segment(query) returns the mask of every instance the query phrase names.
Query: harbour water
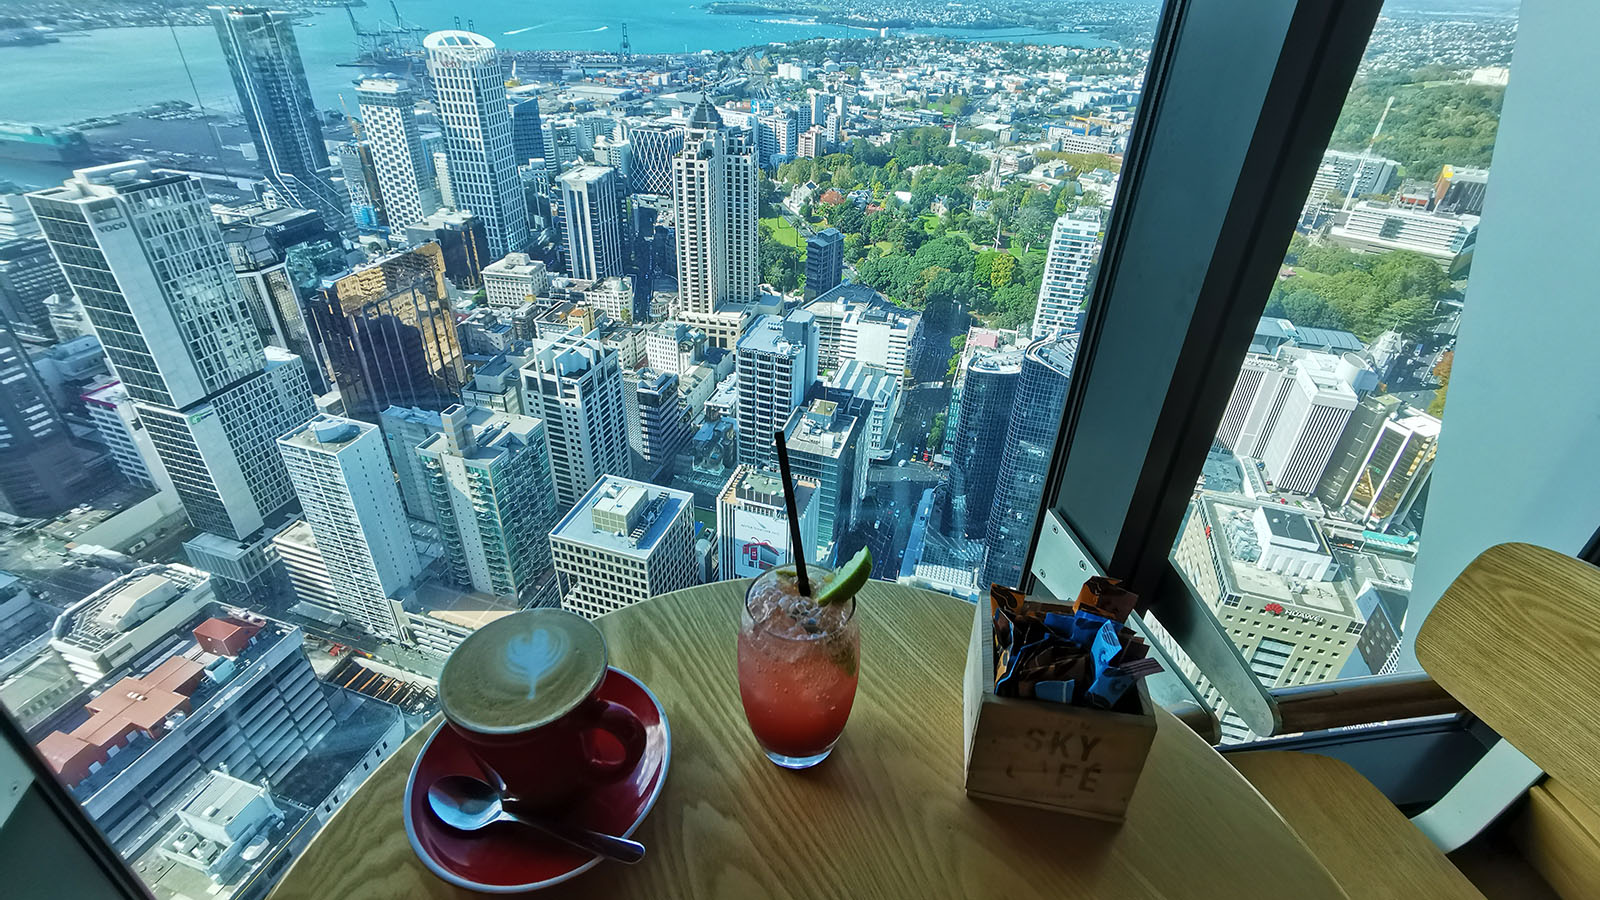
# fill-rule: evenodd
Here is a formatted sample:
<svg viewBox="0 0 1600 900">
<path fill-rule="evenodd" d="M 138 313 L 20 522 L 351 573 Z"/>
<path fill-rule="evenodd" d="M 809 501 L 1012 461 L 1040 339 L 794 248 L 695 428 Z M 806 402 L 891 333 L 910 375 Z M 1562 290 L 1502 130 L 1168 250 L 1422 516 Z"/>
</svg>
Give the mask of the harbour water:
<svg viewBox="0 0 1600 900">
<path fill-rule="evenodd" d="M 142 27 L 60 35 L 59 43 L 0 49 L 0 120 L 57 125 L 126 112 L 166 100 L 181 100 L 220 110 L 237 111 L 237 100 L 215 33 L 208 27 Z M 792 21 L 778 16 L 756 17 L 713 15 L 697 4 L 654 0 L 603 0 L 578 12 L 550 14 L 547 7 L 508 0 L 486 0 L 468 5 L 442 0 L 398 0 L 399 11 L 409 22 L 433 30 L 469 25 L 507 49 L 617 49 L 625 22 L 634 53 L 690 52 L 720 50 L 813 37 L 866 37 L 876 33 L 867 29 Z M 338 109 L 341 97 L 354 109 L 353 83 L 363 70 L 339 66 L 356 56 L 355 36 L 343 10 L 327 10 L 307 16 L 296 32 L 312 93 L 320 108 Z M 1067 33 L 1042 35 L 1035 31 L 925 29 L 945 36 L 1087 46 L 1102 44 L 1091 35 Z M 0 176 L 38 187 L 56 180 L 55 167 L 0 160 Z M 390 17 L 387 3 L 375 2 L 353 10 L 363 29 Z"/>
</svg>

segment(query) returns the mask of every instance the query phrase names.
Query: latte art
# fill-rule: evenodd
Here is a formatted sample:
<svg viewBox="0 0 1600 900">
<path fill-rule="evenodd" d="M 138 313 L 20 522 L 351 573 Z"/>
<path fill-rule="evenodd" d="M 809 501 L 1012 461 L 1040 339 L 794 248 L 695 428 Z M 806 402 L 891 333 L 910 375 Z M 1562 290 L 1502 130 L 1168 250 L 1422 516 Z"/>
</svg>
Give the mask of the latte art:
<svg viewBox="0 0 1600 900">
<path fill-rule="evenodd" d="M 530 633 L 517 636 L 507 641 L 505 649 L 505 663 L 507 671 L 523 678 L 527 685 L 527 699 L 532 700 L 536 698 L 540 679 L 560 664 L 566 652 L 567 644 L 566 636 L 538 627 Z"/>
<path fill-rule="evenodd" d="M 512 733 L 539 727 L 564 715 L 590 694 L 600 682 L 606 667 L 606 648 L 599 632 L 591 622 L 573 613 L 556 609 L 536 609 L 513 613 L 486 625 L 468 637 L 452 654 L 440 676 L 439 697 L 445 716 L 460 727 L 487 734 Z"/>
</svg>

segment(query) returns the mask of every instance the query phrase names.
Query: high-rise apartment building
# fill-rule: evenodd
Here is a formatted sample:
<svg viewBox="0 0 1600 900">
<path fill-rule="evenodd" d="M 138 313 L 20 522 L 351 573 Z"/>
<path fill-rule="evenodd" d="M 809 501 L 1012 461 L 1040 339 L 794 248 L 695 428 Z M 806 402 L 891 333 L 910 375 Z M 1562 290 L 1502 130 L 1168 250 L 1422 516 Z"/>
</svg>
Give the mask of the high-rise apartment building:
<svg viewBox="0 0 1600 900">
<path fill-rule="evenodd" d="M 793 473 L 814 480 L 818 486 L 816 540 L 812 547 L 813 560 L 831 565 L 837 560 L 839 542 L 856 521 L 860 502 L 866 493 L 867 458 L 863 448 L 863 427 L 859 417 L 848 414 L 841 404 L 827 400 L 814 400 L 809 405 L 793 410 L 783 428 Z"/>
<path fill-rule="evenodd" d="M 439 31 L 424 38 L 430 79 L 435 90 L 437 112 L 446 138 L 452 205 L 474 212 L 485 224 L 490 253 L 496 258 L 526 249 L 529 240 L 526 202 L 516 164 L 511 117 L 505 91 L 505 74 L 493 41 L 467 31 Z"/>
<path fill-rule="evenodd" d="M 1024 352 L 1004 444 L 1000 458 L 986 531 L 984 568 L 980 584 L 996 583 L 1015 587 L 1020 583 L 1023 562 L 1032 538 L 1032 528 L 1041 503 L 1079 341 L 1077 332 L 1069 332 L 1033 342 Z"/>
<path fill-rule="evenodd" d="M 209 11 L 237 92 L 238 100 L 267 179 L 286 204 L 319 211 L 331 229 L 347 231 L 351 217 L 343 195 L 331 182 L 332 171 L 319 119 L 293 31 L 293 19 L 289 13 L 253 8 L 214 6 Z"/>
<path fill-rule="evenodd" d="M 776 473 L 741 465 L 736 468 L 716 499 L 719 576 L 724 579 L 755 577 L 772 568 L 793 561 L 791 536 L 781 477 Z M 801 542 L 808 548 L 815 547 L 820 485 L 809 477 L 797 477 L 795 486 L 796 506 L 800 521 Z"/>
<path fill-rule="evenodd" d="M 80 170 L 61 187 L 29 194 L 30 202 L 117 375 L 133 400 L 192 523 L 201 530 L 238 541 L 263 526 L 265 519 L 295 499 L 274 439 L 312 416 L 313 404 L 301 359 L 277 350 L 264 352 L 207 197 L 198 180 L 182 175 L 154 175 L 147 163 L 133 162 Z"/>
<path fill-rule="evenodd" d="M 1032 334 L 1035 339 L 1043 338 L 1057 331 L 1076 332 L 1082 330 L 1088 292 L 1102 246 L 1100 217 L 1098 211 L 1080 210 L 1058 218 L 1053 228 L 1038 298 Z"/>
<path fill-rule="evenodd" d="M 809 301 L 837 286 L 840 282 L 843 262 L 843 235 L 835 228 L 829 227 L 816 232 L 807 237 L 804 296 Z"/>
<path fill-rule="evenodd" d="M 0 241 L 0 327 L 7 327 L 20 339 L 32 342 L 54 342 L 57 337 L 51 322 L 51 312 L 45 300 L 53 295 L 65 295 L 68 291 L 67 284 L 46 242 L 38 236 Z"/>
<path fill-rule="evenodd" d="M 771 469 L 776 465 L 774 434 L 804 402 L 807 391 L 817 379 L 819 337 L 815 318 L 809 311 L 797 310 L 782 318 L 771 315 L 758 317 L 740 338 L 736 350 L 735 372 L 738 386 L 739 462 Z"/>
<path fill-rule="evenodd" d="M 698 582 L 694 550 L 693 494 L 610 475 L 597 481 L 569 510 L 549 537 L 555 567 L 560 576 L 563 608 L 593 618 L 661 594 L 690 587 Z"/>
<path fill-rule="evenodd" d="M 83 486 L 86 475 L 71 445 L 68 429 L 49 399 L 46 388 L 21 344 L 7 328 L 0 324 L 0 511 L 22 516 L 43 517 L 54 515 L 76 502 L 78 490 Z"/>
<path fill-rule="evenodd" d="M 536 341 L 521 371 L 523 413 L 545 420 L 556 490 L 561 509 L 569 508 L 605 475 L 630 472 L 621 369 L 615 351 L 575 329 L 561 336 Z"/>
<path fill-rule="evenodd" d="M 397 232 L 417 223 L 440 207 L 440 203 L 431 162 L 424 150 L 415 115 L 415 101 L 408 84 L 394 79 L 368 78 L 360 82 L 357 88 L 361 120 L 361 132 L 369 147 L 390 229 Z"/>
<path fill-rule="evenodd" d="M 482 273 L 487 305 L 495 310 L 512 311 L 527 302 L 535 302 L 546 293 L 550 285 L 550 279 L 544 262 L 532 259 L 525 253 L 512 253 L 484 267 Z"/>
<path fill-rule="evenodd" d="M 421 565 L 415 550 L 382 438 L 377 426 L 333 416 L 320 415 L 278 439 L 278 445 L 337 598 L 336 611 L 370 632 L 394 641 L 401 638 L 396 599 L 420 575 Z"/>
<path fill-rule="evenodd" d="M 629 130 L 629 140 L 632 146 L 633 171 L 631 177 L 631 186 L 634 193 L 669 197 L 673 191 L 674 158 L 683 150 L 685 135 L 684 126 L 662 120 L 657 120 L 634 126 Z"/>
<path fill-rule="evenodd" d="M 703 98 L 689 117 L 683 150 L 673 158 L 673 183 L 680 307 L 682 320 L 705 331 L 723 349 L 733 345 L 744 322 L 736 307 L 758 300 L 760 287 L 759 229 L 759 169 L 754 148 L 743 137 L 726 129 L 716 109 Z"/>
<path fill-rule="evenodd" d="M 539 579 L 550 567 L 549 535 L 559 513 L 545 424 L 537 418 L 457 405 L 442 412 L 442 431 L 426 440 L 416 451 L 421 461 L 454 580 L 462 586 L 523 603 L 533 601 Z"/>
<path fill-rule="evenodd" d="M 410 517 L 436 523 L 436 514 L 424 468 L 417 454 L 417 448 L 443 429 L 440 412 L 413 407 L 390 406 L 380 413 L 379 419 L 390 461 L 396 473 L 406 514 Z"/>
<path fill-rule="evenodd" d="M 621 275 L 623 271 L 623 243 L 621 217 L 625 191 L 616 169 L 585 164 L 560 175 L 565 225 L 566 248 L 570 275 L 579 279 L 598 280 Z"/>
</svg>

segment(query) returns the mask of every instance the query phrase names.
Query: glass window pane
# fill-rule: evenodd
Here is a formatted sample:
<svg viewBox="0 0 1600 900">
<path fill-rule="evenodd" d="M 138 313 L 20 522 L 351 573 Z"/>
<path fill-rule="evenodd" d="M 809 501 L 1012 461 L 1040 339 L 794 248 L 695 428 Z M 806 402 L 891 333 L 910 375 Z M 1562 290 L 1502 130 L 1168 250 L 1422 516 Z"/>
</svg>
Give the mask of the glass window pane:
<svg viewBox="0 0 1600 900">
<path fill-rule="evenodd" d="M 1172 557 L 1265 687 L 1285 687 L 1395 671 L 1402 635 L 1417 624 L 1406 615 L 1416 556 L 1424 545 L 1429 476 L 1445 417 L 1454 335 L 1471 306 L 1464 301 L 1516 27 L 1515 9 L 1440 17 L 1390 4 L 1380 19 L 1286 251 L 1181 528 Z M 1250 741 L 1252 734 L 1199 672 L 1189 673 L 1222 714 L 1226 742 Z"/>
<path fill-rule="evenodd" d="M 138 15 L 36 34 L 40 46 L 0 57 L 0 120 L 39 124 L 25 139 L 0 134 L 0 697 L 52 770 L 157 897 L 260 895 L 363 780 L 437 712 L 436 679 L 447 655 L 479 624 L 526 606 L 559 606 L 593 617 L 696 583 L 756 575 L 792 554 L 772 436 L 784 432 L 798 479 L 803 553 L 828 566 L 870 547 L 875 572 L 977 599 L 980 585 L 1019 580 L 1158 21 L 1160 4 L 1069 4 L 1059 22 L 1008 9 L 938 9 L 869 34 L 860 27 L 697 12 L 677 24 L 496 31 L 498 50 L 424 39 L 442 20 L 387 21 L 390 9 L 357 9 L 358 41 L 342 11 L 216 9 L 176 32 Z M 119 66 L 118 91 L 104 91 L 91 57 Z M 568 78 L 583 61 L 604 64 L 603 84 Z M 351 81 L 353 55 L 384 77 Z M 144 158 L 77 173 L 90 160 Z"/>
</svg>

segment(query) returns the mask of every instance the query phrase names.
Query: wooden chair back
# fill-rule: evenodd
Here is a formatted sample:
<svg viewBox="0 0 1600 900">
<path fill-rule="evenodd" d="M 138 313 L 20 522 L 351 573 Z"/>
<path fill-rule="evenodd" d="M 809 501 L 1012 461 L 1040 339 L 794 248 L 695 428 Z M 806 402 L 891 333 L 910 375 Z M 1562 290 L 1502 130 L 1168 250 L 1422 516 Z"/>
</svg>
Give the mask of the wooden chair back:
<svg viewBox="0 0 1600 900">
<path fill-rule="evenodd" d="M 1486 549 L 1451 584 L 1421 626 L 1415 646 L 1420 664 L 1438 684 L 1551 776 L 1591 804 L 1600 805 L 1600 568 L 1542 547 L 1509 542 Z"/>
</svg>

